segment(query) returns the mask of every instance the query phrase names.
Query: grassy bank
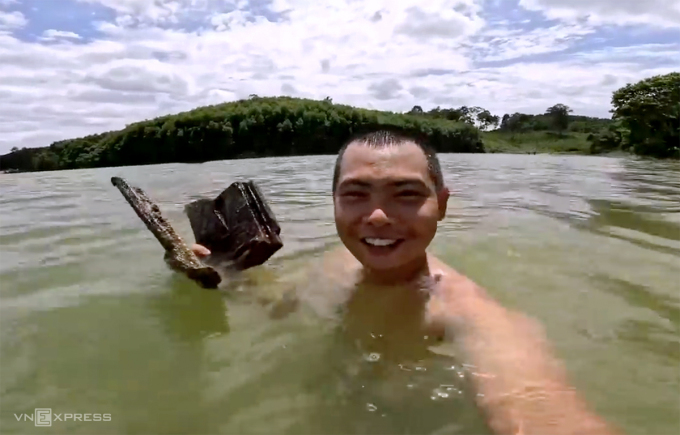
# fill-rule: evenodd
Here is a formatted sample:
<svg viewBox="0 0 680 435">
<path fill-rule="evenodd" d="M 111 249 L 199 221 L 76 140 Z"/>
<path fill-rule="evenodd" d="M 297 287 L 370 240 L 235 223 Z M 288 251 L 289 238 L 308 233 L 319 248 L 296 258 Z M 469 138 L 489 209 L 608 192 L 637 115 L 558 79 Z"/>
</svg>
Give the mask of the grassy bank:
<svg viewBox="0 0 680 435">
<path fill-rule="evenodd" d="M 520 133 L 514 133 L 498 131 L 483 132 L 482 139 L 487 153 L 540 154 L 544 153 L 559 154 L 590 154 L 590 144 L 587 140 L 588 134 L 575 132 L 567 132 L 560 135 L 558 133 L 550 131 L 532 131 Z"/>
</svg>

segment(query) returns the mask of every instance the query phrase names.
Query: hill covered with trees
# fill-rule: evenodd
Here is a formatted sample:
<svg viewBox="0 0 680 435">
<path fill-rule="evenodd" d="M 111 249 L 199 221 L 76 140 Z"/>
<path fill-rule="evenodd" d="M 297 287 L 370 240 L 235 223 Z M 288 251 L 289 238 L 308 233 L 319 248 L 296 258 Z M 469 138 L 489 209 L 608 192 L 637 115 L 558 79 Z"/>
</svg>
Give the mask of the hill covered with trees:
<svg viewBox="0 0 680 435">
<path fill-rule="evenodd" d="M 541 114 L 508 113 L 500 117 L 480 107 L 436 108 L 425 112 L 419 105 L 404 113 L 370 110 L 333 103 L 329 97 L 321 101 L 288 97 L 260 97 L 253 95 L 248 99 L 205 107 L 131 124 L 124 129 L 56 142 L 47 147 L 15 149 L 0 158 L 0 170 L 33 171 L 184 162 L 189 163 L 251 157 L 336 154 L 342 144 L 355 132 L 382 127 L 397 127 L 426 137 L 439 153 L 546 152 L 598 153 L 621 150 L 657 157 L 680 157 L 680 72 L 662 76 L 655 76 L 617 90 L 612 97 L 612 120 L 572 115 L 570 107 L 558 103 Z"/>
<path fill-rule="evenodd" d="M 45 148 L 17 150 L 0 158 L 0 169 L 15 168 L 21 170 L 45 170 L 168 163 L 173 162 L 193 162 L 250 157 L 335 154 L 346 140 L 354 133 L 382 126 L 395 127 L 427 137 L 437 149 L 443 152 L 484 152 L 480 131 L 470 124 L 389 112 L 362 109 L 333 103 L 330 98 L 320 101 L 287 97 L 258 97 L 253 95 L 249 99 L 198 108 L 190 111 L 131 124 L 124 129 L 80 138 L 56 142 Z"/>
</svg>

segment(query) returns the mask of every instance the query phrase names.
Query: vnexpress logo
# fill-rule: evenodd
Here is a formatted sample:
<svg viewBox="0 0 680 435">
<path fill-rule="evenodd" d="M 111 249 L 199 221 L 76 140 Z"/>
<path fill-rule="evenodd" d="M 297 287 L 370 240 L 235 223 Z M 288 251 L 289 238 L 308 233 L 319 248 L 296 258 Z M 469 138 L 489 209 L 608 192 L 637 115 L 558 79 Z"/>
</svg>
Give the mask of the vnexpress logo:
<svg viewBox="0 0 680 435">
<path fill-rule="evenodd" d="M 36 408 L 33 414 L 14 414 L 17 421 L 30 421 L 34 422 L 35 426 L 42 427 L 47 427 L 52 426 L 52 423 L 58 421 L 73 421 L 96 422 L 107 422 L 112 420 L 111 414 L 107 413 L 103 414 L 99 413 L 65 413 L 57 414 L 53 413 L 51 408 Z"/>
<path fill-rule="evenodd" d="M 30 421 L 34 422 L 35 426 L 42 427 L 48 426 L 46 427 L 52 426 L 52 421 L 53 421 L 51 408 L 36 408 L 33 414 L 14 414 L 15 418 L 19 421 Z"/>
<path fill-rule="evenodd" d="M 36 408 L 34 412 L 34 420 L 35 426 L 52 426 L 52 412 L 51 408 Z"/>
</svg>

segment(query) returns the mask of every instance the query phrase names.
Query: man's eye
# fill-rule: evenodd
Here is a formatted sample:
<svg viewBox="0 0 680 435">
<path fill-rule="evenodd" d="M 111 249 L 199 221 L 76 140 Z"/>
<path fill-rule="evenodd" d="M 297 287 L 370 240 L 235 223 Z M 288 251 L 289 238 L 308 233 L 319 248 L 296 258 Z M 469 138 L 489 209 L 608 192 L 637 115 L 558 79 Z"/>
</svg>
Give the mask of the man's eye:
<svg viewBox="0 0 680 435">
<path fill-rule="evenodd" d="M 342 193 L 342 196 L 347 197 L 356 198 L 361 197 L 365 197 L 367 194 L 365 192 L 357 191 L 346 191 Z"/>
<path fill-rule="evenodd" d="M 397 196 L 402 197 L 418 197 L 422 196 L 421 192 L 408 190 L 410 191 L 402 191 L 397 193 Z"/>
</svg>

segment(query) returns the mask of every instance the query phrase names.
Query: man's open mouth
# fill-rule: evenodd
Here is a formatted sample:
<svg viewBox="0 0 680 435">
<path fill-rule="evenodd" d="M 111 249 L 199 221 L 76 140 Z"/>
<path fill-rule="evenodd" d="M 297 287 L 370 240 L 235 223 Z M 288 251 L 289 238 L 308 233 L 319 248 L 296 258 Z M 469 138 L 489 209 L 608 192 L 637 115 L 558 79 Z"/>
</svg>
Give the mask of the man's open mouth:
<svg viewBox="0 0 680 435">
<path fill-rule="evenodd" d="M 362 238 L 361 241 L 366 245 L 373 248 L 391 249 L 396 247 L 402 243 L 404 239 L 380 238 L 372 238 Z"/>
</svg>

